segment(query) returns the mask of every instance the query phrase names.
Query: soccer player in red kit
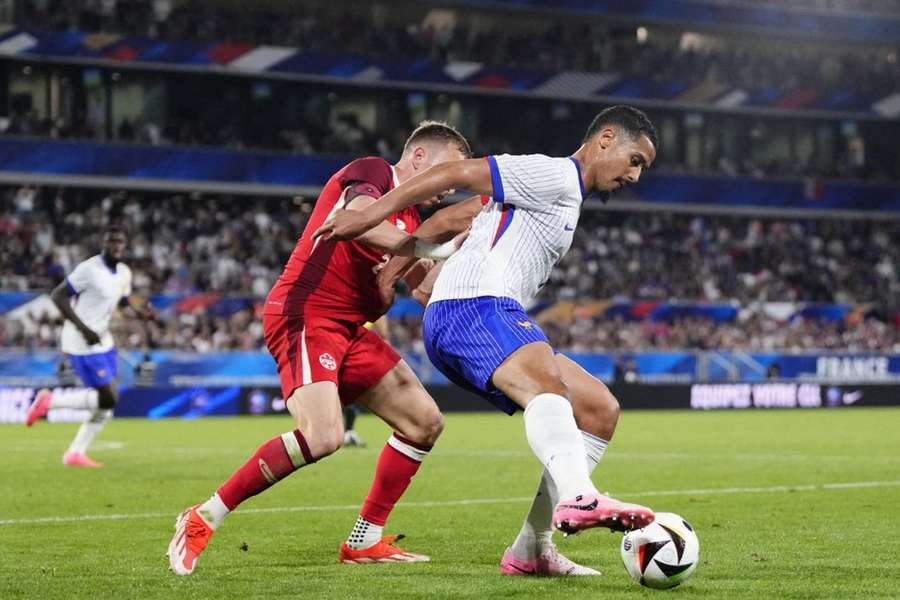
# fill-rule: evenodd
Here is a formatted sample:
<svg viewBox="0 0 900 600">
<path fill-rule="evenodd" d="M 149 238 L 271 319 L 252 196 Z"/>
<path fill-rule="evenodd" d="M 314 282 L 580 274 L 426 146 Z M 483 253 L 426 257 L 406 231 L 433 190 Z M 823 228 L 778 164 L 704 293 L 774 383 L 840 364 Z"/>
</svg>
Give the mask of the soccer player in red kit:
<svg viewBox="0 0 900 600">
<path fill-rule="evenodd" d="M 362 209 L 407 179 L 438 163 L 470 157 L 468 141 L 448 124 L 425 121 L 412 133 L 396 166 L 374 156 L 355 160 L 336 173 L 326 184 L 284 270 L 265 301 L 263 319 L 266 344 L 278 366 L 283 394 L 296 428 L 262 444 L 245 464 L 237 469 L 206 502 L 187 508 L 176 520 L 176 531 L 168 550 L 171 568 L 178 575 L 190 574 L 212 535 L 232 509 L 294 472 L 337 451 L 344 441 L 342 404 L 356 402 L 383 419 L 394 430 L 379 457 L 372 486 L 347 541 L 340 548 L 340 561 L 348 563 L 427 561 L 429 557 L 404 551 L 394 544 L 395 537 L 382 535 L 383 524 L 443 429 L 441 411 L 405 362 L 382 338 L 362 325 L 376 320 L 387 310 L 384 288 L 376 278 L 391 256 L 358 240 L 336 242 L 312 239 L 312 234 L 332 213 L 343 208 Z M 421 223 L 414 207 L 390 216 L 380 228 L 406 239 Z M 395 247 L 376 236 L 362 239 L 386 249 Z M 427 268 L 414 268 L 422 279 Z M 438 212 L 434 219 L 455 206 Z"/>
</svg>

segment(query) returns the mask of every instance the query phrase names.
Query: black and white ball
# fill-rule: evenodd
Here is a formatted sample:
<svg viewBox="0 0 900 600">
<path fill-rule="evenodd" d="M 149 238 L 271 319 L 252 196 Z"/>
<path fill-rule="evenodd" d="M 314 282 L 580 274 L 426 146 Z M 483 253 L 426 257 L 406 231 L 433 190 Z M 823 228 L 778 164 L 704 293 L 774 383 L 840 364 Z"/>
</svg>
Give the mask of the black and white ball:
<svg viewBox="0 0 900 600">
<path fill-rule="evenodd" d="M 626 533 L 621 542 L 621 554 L 625 568 L 634 579 L 644 586 L 656 589 L 668 589 L 678 585 L 690 577 L 696 569 L 699 558 L 699 540 L 691 525 L 679 515 L 672 513 L 656 513 L 656 520 L 647 527 Z"/>
</svg>

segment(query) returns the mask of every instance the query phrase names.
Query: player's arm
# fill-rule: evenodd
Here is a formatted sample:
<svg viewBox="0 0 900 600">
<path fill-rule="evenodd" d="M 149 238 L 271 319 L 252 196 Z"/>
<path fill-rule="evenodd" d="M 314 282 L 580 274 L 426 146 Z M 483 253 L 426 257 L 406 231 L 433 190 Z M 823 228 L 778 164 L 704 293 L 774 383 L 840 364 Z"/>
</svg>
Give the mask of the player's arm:
<svg viewBox="0 0 900 600">
<path fill-rule="evenodd" d="M 64 280 L 51 291 L 50 298 L 63 316 L 74 324 L 89 345 L 99 344 L 101 340 L 99 335 L 85 324 L 75 312 L 69 300 L 70 296 L 76 293 L 72 287 L 68 280 Z"/>
<path fill-rule="evenodd" d="M 407 234 L 385 220 L 373 228 L 357 238 L 357 240 L 394 256 L 411 257 L 410 265 L 420 258 L 425 258 L 437 260 L 446 259 L 457 250 L 462 240 L 447 240 L 439 244 Z M 363 211 L 377 200 L 370 196 L 355 196 L 347 206 L 347 211 Z"/>
<path fill-rule="evenodd" d="M 464 238 L 457 237 L 468 230 L 472 220 L 482 208 L 481 197 L 476 196 L 457 203 L 438 211 L 417 228 L 413 236 L 432 243 L 445 243 L 452 239 L 457 247 L 461 245 Z M 434 267 L 434 261 L 413 256 L 394 255 L 379 272 L 377 282 L 381 298 L 393 298 L 393 290 L 397 281 L 402 277 L 410 290 L 414 290 L 420 286 L 427 275 Z M 372 233 L 382 227 L 380 223 L 376 228 L 365 233 L 357 239 L 368 239 Z"/>
<path fill-rule="evenodd" d="M 389 338 L 389 325 L 388 320 L 386 316 L 382 316 L 377 320 L 373 323 L 371 329 L 377 333 L 381 337 L 386 340 L 390 339 Z"/>
<path fill-rule="evenodd" d="M 118 306 L 127 317 L 151 321 L 156 320 L 158 314 L 149 301 L 141 297 L 133 293 L 120 299 Z"/>
<path fill-rule="evenodd" d="M 433 290 L 434 284 L 444 264 L 442 261 L 429 270 L 419 285 L 412 289 L 412 297 L 423 306 L 427 305 L 432 294 Z"/>
<path fill-rule="evenodd" d="M 482 195 L 493 195 L 493 187 L 491 171 L 488 161 L 483 159 L 469 159 L 442 163 L 433 167 L 403 183 L 386 194 L 376 203 L 370 205 L 363 210 L 345 210 L 336 212 L 314 233 L 314 237 L 343 240 L 352 239 L 373 228 L 391 215 L 408 207 L 453 190 L 460 189 Z"/>
</svg>

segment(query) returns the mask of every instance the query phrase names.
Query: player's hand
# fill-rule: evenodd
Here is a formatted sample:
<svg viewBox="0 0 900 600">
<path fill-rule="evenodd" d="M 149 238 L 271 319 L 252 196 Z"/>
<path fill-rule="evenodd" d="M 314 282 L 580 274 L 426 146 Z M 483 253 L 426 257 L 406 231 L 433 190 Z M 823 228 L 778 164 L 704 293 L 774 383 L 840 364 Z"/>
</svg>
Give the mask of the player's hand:
<svg viewBox="0 0 900 600">
<path fill-rule="evenodd" d="M 362 211 L 342 209 L 336 212 L 325 221 L 313 234 L 313 240 L 320 237 L 324 240 L 351 240 L 372 228 L 374 224 L 369 223 Z"/>
<path fill-rule="evenodd" d="M 452 241 L 458 250 L 462 245 L 469 235 L 472 227 L 467 227 L 466 229 L 455 236 Z"/>
<path fill-rule="evenodd" d="M 147 303 L 142 304 L 138 312 L 139 316 L 144 320 L 149 321 L 156 321 L 158 318 L 158 314 L 156 310 L 148 301 Z"/>
<path fill-rule="evenodd" d="M 381 305 L 381 311 L 386 312 L 394 303 L 396 292 L 395 286 L 393 282 L 379 281 L 376 278 L 376 283 L 378 295 Z"/>
<path fill-rule="evenodd" d="M 100 343 L 101 339 L 99 335 L 94 331 L 88 327 L 86 327 L 80 330 L 81 333 L 88 345 L 95 345 Z"/>
</svg>

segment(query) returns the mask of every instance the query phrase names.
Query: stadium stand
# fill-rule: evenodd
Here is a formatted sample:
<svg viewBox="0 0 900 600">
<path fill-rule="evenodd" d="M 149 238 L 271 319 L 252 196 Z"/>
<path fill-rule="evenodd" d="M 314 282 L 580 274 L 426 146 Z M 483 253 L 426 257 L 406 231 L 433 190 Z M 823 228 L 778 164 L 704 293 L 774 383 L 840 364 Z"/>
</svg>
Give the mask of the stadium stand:
<svg viewBox="0 0 900 600">
<path fill-rule="evenodd" d="M 532 311 L 559 347 L 581 351 L 714 348 L 766 350 L 835 349 L 900 350 L 900 250 L 899 221 L 766 218 L 590 210 L 584 214 L 572 249 L 554 271 Z M 30 291 L 50 289 L 97 245 L 97 224 L 126 222 L 131 230 L 130 263 L 136 274 L 135 288 L 164 310 L 161 322 L 146 330 L 133 322 L 121 323 L 123 348 L 150 346 L 201 351 L 262 348 L 262 330 L 254 312 L 278 274 L 309 214 L 311 202 L 287 198 L 254 198 L 24 187 L 3 189 L 0 228 L 9 241 L 0 252 L 0 289 Z M 4 346 L 54 347 L 59 323 L 37 309 L 4 317 L 0 340 Z M 417 349 L 420 338 L 419 312 L 405 301 L 395 314 L 394 342 L 402 349 Z"/>
</svg>

